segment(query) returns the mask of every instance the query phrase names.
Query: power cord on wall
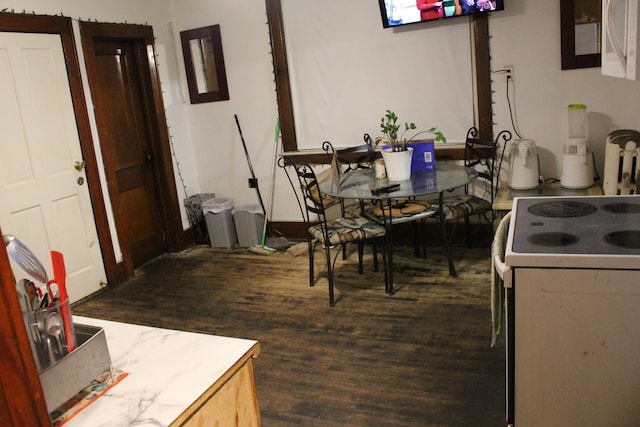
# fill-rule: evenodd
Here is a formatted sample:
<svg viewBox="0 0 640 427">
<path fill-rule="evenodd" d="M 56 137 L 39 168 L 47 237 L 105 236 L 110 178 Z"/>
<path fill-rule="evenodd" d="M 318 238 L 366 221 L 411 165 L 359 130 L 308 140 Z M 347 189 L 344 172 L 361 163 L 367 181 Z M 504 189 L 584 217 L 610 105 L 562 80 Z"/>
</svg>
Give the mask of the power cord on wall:
<svg viewBox="0 0 640 427">
<path fill-rule="evenodd" d="M 507 104 L 512 128 L 518 139 L 522 138 L 520 133 L 515 112 L 515 98 L 512 103 L 512 97 L 510 89 L 513 87 L 513 91 L 515 92 L 515 83 L 513 73 L 513 66 L 508 66 L 501 69 L 493 71 L 494 74 L 500 74 L 505 76 L 505 95 Z M 502 170 L 502 165 L 507 147 L 508 141 L 506 141 L 504 147 L 502 147 L 502 152 L 499 160 L 497 177 L 498 181 L 498 188 L 500 184 L 499 179 L 500 173 Z M 543 177 L 539 176 L 539 181 L 541 181 Z"/>
<path fill-rule="evenodd" d="M 517 118 L 514 111 L 515 101 L 511 101 L 510 87 L 513 87 L 513 91 L 515 92 L 515 84 L 512 73 L 512 68 L 505 68 L 498 70 L 492 72 L 498 74 L 502 74 L 506 75 L 505 82 L 505 86 L 506 100 L 509 111 L 510 119 L 512 128 L 514 132 L 518 138 L 523 138 L 522 137 L 519 131 L 519 127 L 517 123 Z"/>
</svg>

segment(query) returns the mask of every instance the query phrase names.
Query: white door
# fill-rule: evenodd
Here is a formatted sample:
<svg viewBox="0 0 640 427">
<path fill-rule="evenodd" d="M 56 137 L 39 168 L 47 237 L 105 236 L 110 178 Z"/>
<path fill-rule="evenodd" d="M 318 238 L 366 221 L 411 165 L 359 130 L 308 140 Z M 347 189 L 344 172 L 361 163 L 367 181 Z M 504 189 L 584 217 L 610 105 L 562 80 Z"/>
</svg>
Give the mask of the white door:
<svg viewBox="0 0 640 427">
<path fill-rule="evenodd" d="M 0 33 L 0 227 L 3 233 L 14 235 L 35 252 L 47 271 L 49 278 L 53 277 L 50 254 L 51 249 L 64 253 L 67 275 L 67 286 L 71 302 L 76 301 L 100 289 L 102 284 L 107 282 L 84 170 L 74 169 L 75 162 L 82 161 L 82 157 L 60 36 L 46 34 Z M 17 281 L 27 275 L 18 266 L 12 263 Z"/>
</svg>

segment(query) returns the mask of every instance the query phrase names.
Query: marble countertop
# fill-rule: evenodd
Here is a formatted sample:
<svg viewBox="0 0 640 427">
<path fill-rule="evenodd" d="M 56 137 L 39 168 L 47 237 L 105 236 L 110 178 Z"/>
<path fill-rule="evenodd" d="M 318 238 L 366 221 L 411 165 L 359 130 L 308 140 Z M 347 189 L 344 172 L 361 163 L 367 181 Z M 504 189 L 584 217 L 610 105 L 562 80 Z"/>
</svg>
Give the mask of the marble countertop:
<svg viewBox="0 0 640 427">
<path fill-rule="evenodd" d="M 107 426 L 113 427 L 146 426 L 168 426 L 200 396 L 242 358 L 259 356 L 260 347 L 258 341 L 178 331 L 114 322 L 78 316 L 73 316 L 74 323 L 100 327 L 104 329 L 113 367 L 126 371 L 129 375 L 102 396 L 67 422 L 64 426 L 73 427 L 84 426 L 88 427 Z"/>
</svg>

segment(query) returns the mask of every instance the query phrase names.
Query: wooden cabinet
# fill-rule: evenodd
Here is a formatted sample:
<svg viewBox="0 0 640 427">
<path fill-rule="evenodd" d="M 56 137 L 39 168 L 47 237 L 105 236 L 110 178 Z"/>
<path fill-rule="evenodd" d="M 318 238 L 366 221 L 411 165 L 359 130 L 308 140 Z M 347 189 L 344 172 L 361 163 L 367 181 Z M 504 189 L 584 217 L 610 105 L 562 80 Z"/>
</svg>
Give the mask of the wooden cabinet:
<svg viewBox="0 0 640 427">
<path fill-rule="evenodd" d="M 172 423 L 170 427 L 204 427 L 213 425 L 226 426 L 234 425 L 251 427 L 260 426 L 261 422 L 253 372 L 252 361 L 250 357 L 245 360 L 241 360 L 217 382 L 184 412 L 176 421 Z"/>
<path fill-rule="evenodd" d="M 14 277 L 4 244 L 0 250 L 0 299 L 4 307 L 0 310 L 0 418 L 3 426 L 12 427 L 28 427 L 51 426 L 49 419 L 37 369 L 31 353 L 29 340 L 22 319 L 22 315 L 16 295 Z"/>
</svg>

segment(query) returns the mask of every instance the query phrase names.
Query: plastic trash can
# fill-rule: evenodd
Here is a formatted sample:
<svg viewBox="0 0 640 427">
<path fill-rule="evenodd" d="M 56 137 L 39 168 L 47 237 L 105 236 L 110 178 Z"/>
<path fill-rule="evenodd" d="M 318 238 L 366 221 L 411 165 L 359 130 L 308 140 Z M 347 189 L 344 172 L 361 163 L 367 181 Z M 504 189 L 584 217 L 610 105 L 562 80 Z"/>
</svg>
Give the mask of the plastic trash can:
<svg viewBox="0 0 640 427">
<path fill-rule="evenodd" d="M 192 228 L 194 235 L 195 243 L 209 243 L 209 240 L 202 208 L 202 204 L 208 200 L 215 198 L 215 193 L 200 193 L 188 197 L 184 199 L 184 205 L 188 220 Z"/>
<path fill-rule="evenodd" d="M 251 247 L 261 243 L 261 238 L 264 222 L 264 213 L 260 205 L 253 204 L 251 205 L 246 205 L 236 209 L 233 214 L 234 223 L 239 247 Z"/>
<path fill-rule="evenodd" d="M 210 242 L 210 247 L 222 247 L 229 248 L 238 242 L 233 221 L 232 211 L 233 209 L 233 199 L 227 198 L 213 198 L 203 203 L 202 206 Z"/>
<path fill-rule="evenodd" d="M 191 225 L 197 225 L 201 223 L 204 219 L 202 207 L 203 203 L 214 198 L 215 198 L 215 193 L 200 193 L 188 197 L 184 199 L 184 204 L 188 219 Z"/>
</svg>

